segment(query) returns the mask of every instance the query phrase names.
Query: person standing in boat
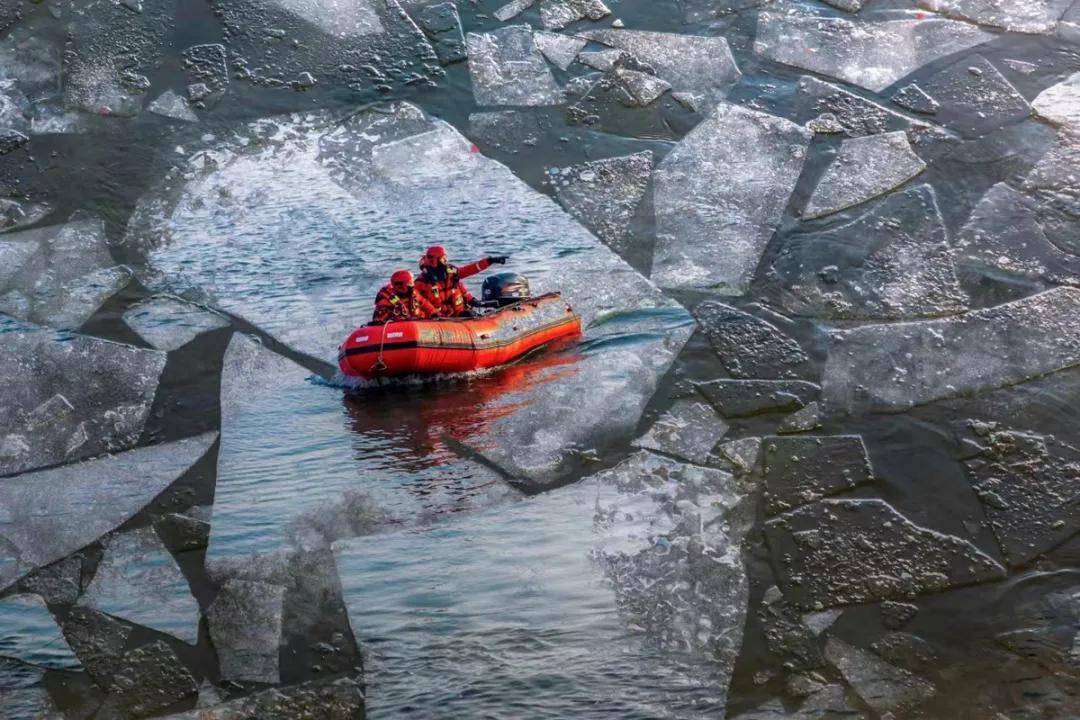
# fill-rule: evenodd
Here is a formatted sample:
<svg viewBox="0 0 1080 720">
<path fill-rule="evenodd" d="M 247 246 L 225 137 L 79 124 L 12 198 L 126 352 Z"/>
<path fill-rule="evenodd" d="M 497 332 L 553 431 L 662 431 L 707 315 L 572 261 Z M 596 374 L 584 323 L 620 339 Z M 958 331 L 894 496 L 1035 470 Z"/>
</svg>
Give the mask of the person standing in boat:
<svg viewBox="0 0 1080 720">
<path fill-rule="evenodd" d="M 383 323 L 402 320 L 425 319 L 438 316 L 440 311 L 415 287 L 414 275 L 409 271 L 402 269 L 392 274 L 390 283 L 381 288 L 377 294 L 373 318 L 373 323 Z"/>
<path fill-rule="evenodd" d="M 416 288 L 433 305 L 439 309 L 441 317 L 455 317 L 469 314 L 471 308 L 479 306 L 480 302 L 474 298 L 461 281 L 466 278 L 477 274 L 494 264 L 505 264 L 509 258 L 504 255 L 490 256 L 464 266 L 456 267 L 449 262 L 444 246 L 435 245 L 429 248 L 420 260 L 420 276 L 416 282 Z"/>
</svg>

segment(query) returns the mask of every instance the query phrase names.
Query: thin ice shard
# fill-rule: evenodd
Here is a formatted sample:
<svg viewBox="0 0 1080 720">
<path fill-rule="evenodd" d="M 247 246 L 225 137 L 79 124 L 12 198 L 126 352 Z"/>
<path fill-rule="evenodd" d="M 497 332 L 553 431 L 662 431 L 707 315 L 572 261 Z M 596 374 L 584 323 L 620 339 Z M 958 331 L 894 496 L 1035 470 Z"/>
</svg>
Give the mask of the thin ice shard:
<svg viewBox="0 0 1080 720">
<path fill-rule="evenodd" d="M 637 447 L 654 450 L 686 459 L 696 464 L 705 464 L 714 448 L 729 428 L 728 424 L 716 416 L 715 411 L 707 404 L 691 399 L 683 399 L 676 402 L 673 407 L 656 421 L 646 434 L 633 443 Z"/>
<path fill-rule="evenodd" d="M 654 177 L 657 235 L 652 278 L 661 287 L 707 288 L 726 294 L 741 294 L 747 289 L 764 249 L 779 222 L 803 167 L 811 134 L 790 121 L 740 106 L 724 104 L 686 136 L 657 167 Z M 703 237 L 711 238 L 707 244 L 700 241 Z"/>
<path fill-rule="evenodd" d="M 466 39 L 468 48 L 469 66 L 473 84 L 473 91 L 478 105 L 542 106 L 560 104 L 561 92 L 533 38 L 533 30 L 525 24 L 501 28 L 489 33 L 469 33 Z"/>
<path fill-rule="evenodd" d="M 1063 81 L 1048 88 L 1038 95 L 1031 105 L 1037 114 L 1055 125 L 1060 126 L 1069 131 L 1080 131 L 1080 73 L 1075 73 Z"/>
<path fill-rule="evenodd" d="M 199 118 L 191 109 L 188 101 L 171 90 L 167 90 L 147 106 L 148 111 L 158 115 L 188 122 L 198 122 Z"/>
<path fill-rule="evenodd" d="M 50 564 L 87 545 L 132 517 L 170 485 L 205 453 L 217 438 L 211 433 L 181 441 L 143 448 L 78 464 L 26 474 L 4 480 L 0 485 L 0 539 L 8 542 L 16 550 L 16 562 L 9 566 L 0 566 L 0 589 L 35 568 Z"/>
<path fill-rule="evenodd" d="M 895 132 L 850 139 L 843 142 L 836 157 L 815 189 L 804 211 L 804 218 L 818 218 L 858 205 L 894 189 L 922 172 L 927 164 L 914 153 L 904 132 Z"/>
<path fill-rule="evenodd" d="M 262 582 L 241 580 L 229 580 L 224 584 L 207 613 L 207 620 L 211 636 L 217 648 L 222 677 L 230 680 L 279 683 L 279 647 L 281 640 L 284 588 L 279 585 Z"/>
</svg>

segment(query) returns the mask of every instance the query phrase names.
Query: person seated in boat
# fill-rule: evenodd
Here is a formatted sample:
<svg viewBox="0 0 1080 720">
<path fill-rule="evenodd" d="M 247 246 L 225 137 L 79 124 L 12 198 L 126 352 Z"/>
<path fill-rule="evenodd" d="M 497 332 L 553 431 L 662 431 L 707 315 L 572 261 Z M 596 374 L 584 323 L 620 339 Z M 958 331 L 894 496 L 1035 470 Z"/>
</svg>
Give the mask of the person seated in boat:
<svg viewBox="0 0 1080 720">
<path fill-rule="evenodd" d="M 415 286 L 414 276 L 410 271 L 402 269 L 392 273 L 391 282 L 380 289 L 377 294 L 373 318 L 373 323 L 384 323 L 392 321 L 424 319 L 438 316 L 439 311 Z"/>
<path fill-rule="evenodd" d="M 495 264 L 505 264 L 510 257 L 503 255 L 493 255 L 460 267 L 452 265 L 443 246 L 436 245 L 429 248 L 420 260 L 420 275 L 415 286 L 425 296 L 429 302 L 439 309 L 442 316 L 453 317 L 471 314 L 471 308 L 478 307 L 481 303 L 473 297 L 461 281 L 482 271 Z"/>
</svg>

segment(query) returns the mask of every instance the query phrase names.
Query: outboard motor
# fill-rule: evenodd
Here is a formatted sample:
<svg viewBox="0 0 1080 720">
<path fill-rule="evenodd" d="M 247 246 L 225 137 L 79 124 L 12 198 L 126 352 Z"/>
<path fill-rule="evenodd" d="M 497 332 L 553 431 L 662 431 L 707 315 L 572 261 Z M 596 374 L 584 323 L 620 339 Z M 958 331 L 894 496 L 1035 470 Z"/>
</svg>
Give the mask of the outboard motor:
<svg viewBox="0 0 1080 720">
<path fill-rule="evenodd" d="M 529 281 L 525 276 L 512 272 L 504 272 L 487 277 L 482 284 L 482 301 L 489 306 L 501 307 L 528 299 L 530 295 Z"/>
</svg>

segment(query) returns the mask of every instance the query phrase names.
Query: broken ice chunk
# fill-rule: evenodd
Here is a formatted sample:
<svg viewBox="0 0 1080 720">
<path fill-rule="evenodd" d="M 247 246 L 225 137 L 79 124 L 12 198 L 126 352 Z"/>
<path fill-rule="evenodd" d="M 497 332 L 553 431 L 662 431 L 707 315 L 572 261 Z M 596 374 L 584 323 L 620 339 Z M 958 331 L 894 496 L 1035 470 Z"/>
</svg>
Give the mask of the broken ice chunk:
<svg viewBox="0 0 1080 720">
<path fill-rule="evenodd" d="M 219 704 L 203 705 L 204 695 L 208 698 L 213 694 L 204 690 L 200 691 L 197 709 L 186 712 L 164 716 L 164 720 L 262 720 L 271 716 L 279 718 L 354 718 L 364 716 L 366 710 L 370 707 L 365 698 L 363 683 L 356 678 L 349 676 L 320 681 L 312 681 L 285 687 L 274 687 Z"/>
<path fill-rule="evenodd" d="M 863 700 L 877 712 L 883 715 L 891 711 L 907 711 L 933 696 L 937 692 L 931 683 L 905 670 L 889 665 L 872 654 L 831 637 L 826 644 L 825 653 L 829 661 L 835 666 Z"/>
<path fill-rule="evenodd" d="M 1038 115 L 1050 122 L 1071 131 L 1080 131 L 1080 71 L 1059 83 L 1048 88 L 1038 95 L 1032 103 L 1032 107 Z"/>
<path fill-rule="evenodd" d="M 30 594 L 17 594 L 0 599 L 0 656 L 12 658 L 31 665 L 54 669 L 81 669 L 80 662 L 67 643 L 48 608 L 39 596 Z"/>
<path fill-rule="evenodd" d="M 98 714 L 104 717 L 144 717 L 158 713 L 168 707 L 197 694 L 198 688 L 194 678 L 169 646 L 160 639 L 127 653 L 119 663 L 106 697 Z"/>
<path fill-rule="evenodd" d="M 937 17 L 927 17 L 922 12 L 895 10 L 864 13 L 853 19 L 828 16 L 791 0 L 780 0 L 759 13 L 755 52 L 775 61 L 834 77 L 878 93 L 923 66 L 940 58 L 991 40 L 994 36 L 968 23 Z"/>
<path fill-rule="evenodd" d="M 556 196 L 561 205 L 605 243 L 623 257 L 627 256 L 631 223 L 649 184 L 653 166 L 652 152 L 646 151 L 626 156 L 593 161 L 561 170 L 553 180 Z"/>
<path fill-rule="evenodd" d="M 115 536 L 106 542 L 104 554 L 95 576 L 79 602 L 97 610 L 172 635 L 194 646 L 198 639 L 199 608 L 181 571 L 152 528 L 143 528 Z"/>
<path fill-rule="evenodd" d="M 892 190 L 923 171 L 927 164 L 913 152 L 904 131 L 844 140 L 835 159 L 819 182 L 804 211 L 804 217 L 817 218 L 852 207 Z"/>
<path fill-rule="evenodd" d="M 973 311 L 947 319 L 880 325 L 870 325 L 834 334 L 824 372 L 823 395 L 829 407 L 894 411 L 937 400 L 1015 384 L 1080 364 L 1080 289 L 1058 288 L 1002 305 Z M 858 364 L 850 360 L 859 356 Z"/>
<path fill-rule="evenodd" d="M 504 105 L 527 106 L 556 105 L 561 102 L 561 92 L 533 38 L 533 31 L 527 24 L 500 28 L 489 33 L 469 33 L 467 39 L 470 72 L 472 79 L 474 96 L 478 105 Z"/>
<path fill-rule="evenodd" d="M 697 388 L 718 410 L 726 418 L 744 417 L 763 413 L 796 411 L 810 403 L 821 391 L 817 385 L 805 381 L 785 380 L 766 380 L 720 379 L 696 384 Z"/>
<path fill-rule="evenodd" d="M 810 128 L 819 133 L 842 133 L 850 137 L 876 135 L 890 131 L 923 127 L 911 119 L 901 114 L 835 85 L 810 76 L 802 76 L 798 83 L 798 92 L 795 99 L 799 118 L 808 120 L 815 125 Z"/>
<path fill-rule="evenodd" d="M 170 296 L 158 296 L 138 304 L 125 312 L 123 318 L 125 322 L 153 347 L 165 351 L 176 350 L 190 342 L 200 334 L 213 330 L 229 326 L 229 321 L 220 315 Z"/>
<path fill-rule="evenodd" d="M 0 537 L 9 541 L 18 551 L 18 562 L 12 567 L 0 567 L 0 589 L 36 568 L 57 561 L 119 526 L 148 504 L 202 456 L 216 440 L 216 433 L 204 435 L 158 446 L 143 448 L 78 464 L 7 478 L 0 486 Z"/>
<path fill-rule="evenodd" d="M 984 57 L 976 55 L 961 60 L 921 81 L 921 87 L 939 104 L 934 119 L 947 126 L 969 134 L 983 134 L 1007 124 L 1023 120 L 1031 114 L 1031 108 L 1026 100 L 1008 80 Z"/>
<path fill-rule="evenodd" d="M 191 88 L 196 85 L 202 86 L 206 90 L 197 94 L 198 107 L 206 107 L 217 101 L 224 93 L 230 81 L 230 76 L 225 45 L 215 43 L 192 46 L 182 52 L 184 72 L 189 94 L 192 95 Z M 180 104 L 187 106 L 186 100 L 178 98 Z"/>
<path fill-rule="evenodd" d="M 690 399 L 683 399 L 676 402 L 669 412 L 656 421 L 646 434 L 634 442 L 634 446 L 654 450 L 681 457 L 698 464 L 705 464 L 709 458 L 712 450 L 727 431 L 728 427 L 727 423 L 717 417 L 713 409 L 704 403 Z"/>
<path fill-rule="evenodd" d="M 500 21 L 505 22 L 515 17 L 535 4 L 536 0 L 510 0 L 512 1 L 496 10 L 493 14 Z"/>
<path fill-rule="evenodd" d="M 721 361 L 732 375 L 739 378 L 781 378 L 796 377 L 807 372 L 809 359 L 798 343 L 769 322 L 722 303 L 710 300 L 704 302 L 695 309 L 694 314 Z"/>
<path fill-rule="evenodd" d="M 63 626 L 63 631 L 65 638 L 77 655 L 87 672 L 98 686 L 107 691 L 111 688 L 124 656 L 124 649 L 131 632 L 127 626 L 107 616 L 87 608 L 77 606 L 70 609 Z"/>
<path fill-rule="evenodd" d="M 78 328 L 110 297 L 123 287 L 129 280 L 128 270 L 116 265 L 109 251 L 104 223 L 101 219 L 92 218 L 59 225 L 8 233 L 0 240 L 0 257 L 5 258 L 4 267 L 0 269 L 0 311 L 31 322 L 62 328 Z"/>
<path fill-rule="evenodd" d="M 1058 22 L 1070 7 L 1074 4 L 1075 0 L 918 0 L 918 5 L 926 9 L 986 26 L 999 28 L 1007 31 L 1029 33 L 1052 33 Z"/>
<path fill-rule="evenodd" d="M 749 437 L 724 443 L 718 448 L 719 453 L 733 464 L 737 472 L 746 473 L 752 473 L 757 471 L 761 448 L 761 438 Z"/>
<path fill-rule="evenodd" d="M 546 58 L 553 64 L 565 71 L 578 55 L 579 52 L 588 42 L 584 39 L 552 32 L 535 32 L 534 37 L 537 46 Z"/>
<path fill-rule="evenodd" d="M 686 136 L 657 167 L 654 179 L 657 232 L 652 278 L 659 286 L 706 288 L 727 294 L 745 293 L 766 246 L 782 216 L 803 167 L 811 133 L 787 120 L 739 106 L 724 104 Z"/>
<path fill-rule="evenodd" d="M 774 566 L 780 570 L 780 582 L 786 598 L 803 608 L 811 609 L 908 597 L 1004 577 L 1005 571 L 999 564 L 967 541 L 917 526 L 882 500 L 860 499 L 856 500 L 822 500 L 773 518 L 765 524 Z"/>
<path fill-rule="evenodd" d="M 805 407 L 798 411 L 783 419 L 776 432 L 783 434 L 788 433 L 797 433 L 804 432 L 818 428 L 821 424 L 821 412 L 817 401 L 810 403 Z"/>
<path fill-rule="evenodd" d="M 769 277 L 782 283 L 782 303 L 792 313 L 815 317 L 854 319 L 876 318 L 891 319 L 941 316 L 960 312 L 967 308 L 968 300 L 959 283 L 946 227 L 931 185 L 922 185 L 893 195 L 854 221 L 826 231 L 794 234 L 787 236 L 769 271 Z"/>
<path fill-rule="evenodd" d="M 147 106 L 148 111 L 158 115 L 188 122 L 198 122 L 199 118 L 191 109 L 186 99 L 178 95 L 172 90 L 167 90 Z"/>
<path fill-rule="evenodd" d="M 81 591 L 82 559 L 78 554 L 38 570 L 23 579 L 19 586 L 21 590 L 38 594 L 50 605 L 70 605 L 75 603 Z"/>
<path fill-rule="evenodd" d="M 764 438 L 764 475 L 767 491 L 767 513 L 773 515 L 873 481 L 873 472 L 866 449 L 859 435 L 848 436 L 794 437 L 776 437 Z"/>
<path fill-rule="evenodd" d="M 892 95 L 891 100 L 900 106 L 916 112 L 926 114 L 935 114 L 940 107 L 940 103 L 928 94 L 920 87 L 913 83 L 902 88 Z"/>
<path fill-rule="evenodd" d="M 1077 483 L 1080 478 L 1080 452 L 1067 445 L 1038 434 L 1002 430 L 990 432 L 986 438 L 986 449 L 979 455 L 965 462 L 975 492 L 981 501 L 991 526 L 1010 565 L 1021 565 L 1075 534 L 1080 527 L 1080 513 L 1074 500 Z"/>
<path fill-rule="evenodd" d="M 625 52 L 652 69 L 658 77 L 668 82 L 675 91 L 692 92 L 705 100 L 705 110 L 710 109 L 722 101 L 741 76 L 726 40 L 720 37 L 626 30 L 595 30 L 579 33 L 579 36 Z"/>
<path fill-rule="evenodd" d="M 541 20 L 545 28 L 552 29 L 560 29 L 572 23 L 587 17 L 592 20 L 597 20 L 609 14 L 611 10 L 600 0 L 542 0 L 540 11 L 541 15 Z"/>
<path fill-rule="evenodd" d="M 385 31 L 375 7 L 373 0 L 272 0 L 273 3 L 295 15 L 320 27 L 325 33 L 341 39 L 362 37 L 368 35 L 379 34 Z"/>
<path fill-rule="evenodd" d="M 438 4 L 425 6 L 416 15 L 419 23 L 434 41 L 434 47 L 441 63 L 445 65 L 464 60 L 467 56 L 460 17 L 455 2 L 443 2 Z"/>
<path fill-rule="evenodd" d="M 82 336 L 72 336 L 21 323 L 0 314 L 0 404 L 6 411 L 0 418 L 0 474 L 14 473 L 133 445 L 142 431 L 166 360 L 165 354 Z M 94 382 L 85 381 L 92 375 Z"/>
<path fill-rule="evenodd" d="M 207 613 L 209 632 L 217 651 L 222 677 L 228 680 L 279 683 L 279 647 L 281 640 L 284 586 L 264 582 L 230 579 L 223 585 Z"/>
</svg>

